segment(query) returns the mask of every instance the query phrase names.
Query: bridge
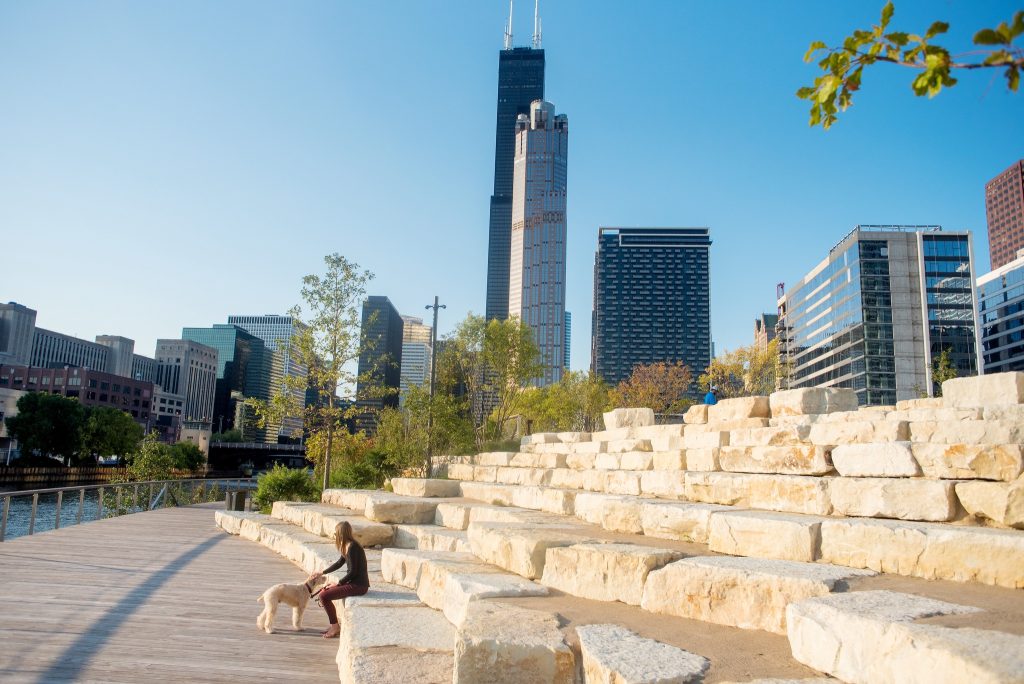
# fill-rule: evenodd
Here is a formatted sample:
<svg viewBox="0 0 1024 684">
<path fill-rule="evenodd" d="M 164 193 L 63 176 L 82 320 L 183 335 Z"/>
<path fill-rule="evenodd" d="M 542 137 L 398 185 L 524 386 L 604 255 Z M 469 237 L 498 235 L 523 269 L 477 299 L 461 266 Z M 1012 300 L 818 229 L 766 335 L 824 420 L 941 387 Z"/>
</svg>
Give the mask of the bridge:
<svg viewBox="0 0 1024 684">
<path fill-rule="evenodd" d="M 305 457 L 306 450 L 304 444 L 279 444 L 220 442 L 212 442 L 209 449 L 208 462 L 212 470 L 237 471 L 242 463 L 251 462 L 254 471 L 269 469 L 276 463 L 293 468 L 301 468 L 307 465 Z"/>
</svg>

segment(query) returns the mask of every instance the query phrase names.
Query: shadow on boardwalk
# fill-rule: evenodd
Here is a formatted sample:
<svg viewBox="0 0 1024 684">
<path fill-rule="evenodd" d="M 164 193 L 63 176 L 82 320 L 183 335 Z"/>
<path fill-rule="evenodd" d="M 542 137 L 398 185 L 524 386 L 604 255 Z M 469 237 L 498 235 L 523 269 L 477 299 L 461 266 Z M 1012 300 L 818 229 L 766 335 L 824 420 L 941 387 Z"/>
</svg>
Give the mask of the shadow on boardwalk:
<svg viewBox="0 0 1024 684">
<path fill-rule="evenodd" d="M 262 606 L 255 601 L 265 588 L 280 581 L 299 581 L 303 575 L 297 567 L 259 546 L 225 535 L 212 524 L 215 504 L 132 515 L 0 543 L 0 615 L 0 680 L 7 682 L 60 682 L 99 680 L 115 682 L 168 681 L 236 682 L 245 678 L 267 681 L 338 682 L 334 657 L 338 641 L 326 643 L 318 636 L 327 619 L 314 605 L 306 612 L 304 632 L 294 633 L 290 626 L 290 611 L 279 610 L 276 635 L 267 635 L 257 630 L 254 622 Z"/>
</svg>

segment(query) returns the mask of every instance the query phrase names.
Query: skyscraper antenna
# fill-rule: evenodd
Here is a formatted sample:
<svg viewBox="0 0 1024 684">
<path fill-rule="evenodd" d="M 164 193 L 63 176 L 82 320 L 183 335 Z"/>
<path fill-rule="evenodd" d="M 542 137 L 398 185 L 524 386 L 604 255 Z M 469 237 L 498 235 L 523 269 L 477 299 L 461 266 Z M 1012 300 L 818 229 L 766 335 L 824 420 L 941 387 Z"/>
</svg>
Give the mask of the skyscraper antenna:
<svg viewBox="0 0 1024 684">
<path fill-rule="evenodd" d="M 509 4 L 510 6 L 508 23 L 504 35 L 504 50 L 511 50 L 513 46 L 512 41 L 513 37 L 512 28 L 513 0 L 509 0 Z"/>
<path fill-rule="evenodd" d="M 539 0 L 535 0 L 534 32 L 533 35 L 532 45 L 534 49 L 540 49 L 542 44 L 541 21 L 539 17 Z"/>
</svg>

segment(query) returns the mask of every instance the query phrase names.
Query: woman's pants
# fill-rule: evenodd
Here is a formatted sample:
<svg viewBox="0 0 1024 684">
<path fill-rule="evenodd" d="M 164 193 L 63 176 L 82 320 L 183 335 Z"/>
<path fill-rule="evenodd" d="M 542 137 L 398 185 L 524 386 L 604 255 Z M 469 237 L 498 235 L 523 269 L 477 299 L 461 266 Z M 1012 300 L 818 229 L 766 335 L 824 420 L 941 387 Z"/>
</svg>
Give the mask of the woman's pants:
<svg viewBox="0 0 1024 684">
<path fill-rule="evenodd" d="M 318 597 L 332 625 L 337 623 L 337 617 L 335 608 L 333 601 L 352 596 L 361 596 L 368 592 L 369 587 L 350 584 L 338 584 L 325 589 L 320 592 Z"/>
</svg>

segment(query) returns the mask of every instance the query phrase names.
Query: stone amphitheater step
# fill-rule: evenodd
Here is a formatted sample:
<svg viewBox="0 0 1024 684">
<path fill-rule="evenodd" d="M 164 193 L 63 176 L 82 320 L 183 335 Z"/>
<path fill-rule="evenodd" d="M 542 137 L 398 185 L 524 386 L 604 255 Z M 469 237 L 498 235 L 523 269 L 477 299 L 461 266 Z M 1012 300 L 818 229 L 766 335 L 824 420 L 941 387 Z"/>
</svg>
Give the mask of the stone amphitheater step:
<svg viewBox="0 0 1024 684">
<path fill-rule="evenodd" d="M 514 485 L 461 482 L 463 496 L 503 506 L 513 506 L 558 514 L 565 513 L 612 531 L 708 543 L 712 551 L 745 556 L 805 561 L 823 561 L 832 564 L 924 578 L 983 583 L 1012 588 L 1024 588 L 1024 534 L 1016 530 L 875 518 L 823 516 L 756 510 L 722 504 L 710 505 L 618 494 L 614 495 L 543 487 L 519 487 Z M 720 480 L 716 483 L 717 501 L 745 500 L 741 497 L 721 497 Z M 711 476 L 786 478 L 720 473 L 701 473 Z"/>
<path fill-rule="evenodd" d="M 793 603 L 788 608 L 788 635 L 794 656 L 800 661 L 852 684 L 884 683 L 937 684 L 960 682 L 987 683 L 1024 682 L 1024 637 L 1002 632 L 965 627 L 953 628 L 937 624 L 922 624 L 914 621 L 923 618 L 971 613 L 978 609 L 885 590 L 840 594 Z"/>
<path fill-rule="evenodd" d="M 395 531 L 394 525 L 369 521 L 356 511 L 328 504 L 276 501 L 273 505 L 271 515 L 276 518 L 301 527 L 313 534 L 332 538 L 336 528 L 342 521 L 348 521 L 352 527 L 355 538 L 365 547 L 392 545 Z"/>
<path fill-rule="evenodd" d="M 627 629 L 616 625 L 584 625 L 576 629 L 581 649 L 584 682 L 620 682 L 634 684 L 656 684 L 666 682 L 685 684 L 692 682 L 702 682 L 711 664 L 706 658 L 660 642 L 642 637 Z"/>
</svg>

